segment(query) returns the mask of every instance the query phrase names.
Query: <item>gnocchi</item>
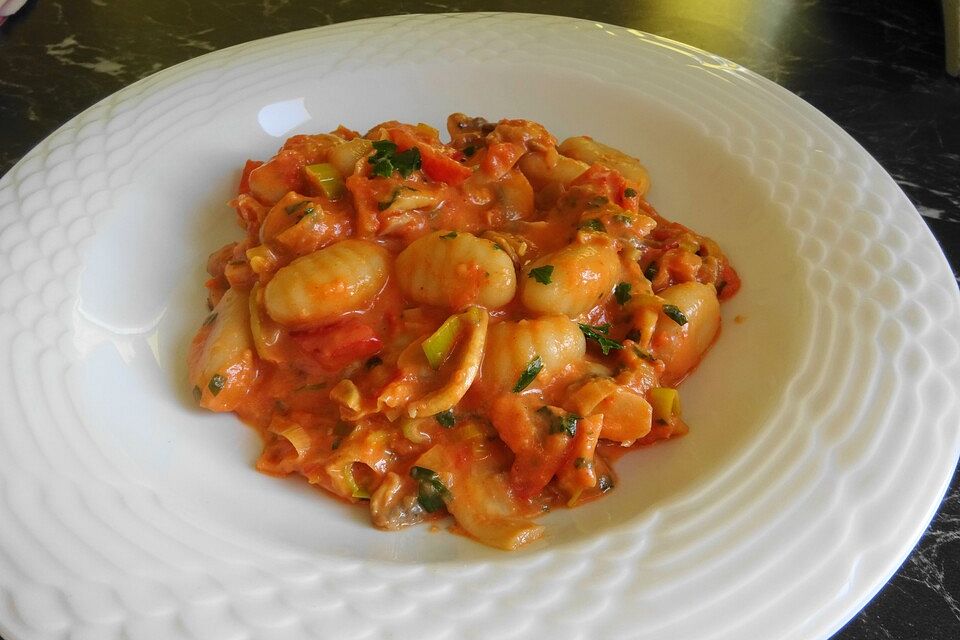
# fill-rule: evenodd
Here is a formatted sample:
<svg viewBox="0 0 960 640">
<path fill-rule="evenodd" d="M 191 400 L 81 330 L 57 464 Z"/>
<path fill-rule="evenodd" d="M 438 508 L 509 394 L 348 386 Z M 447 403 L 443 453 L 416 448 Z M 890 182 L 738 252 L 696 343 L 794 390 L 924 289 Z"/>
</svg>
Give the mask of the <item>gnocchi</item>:
<svg viewBox="0 0 960 640">
<path fill-rule="evenodd" d="M 589 244 L 574 243 L 543 256 L 524 267 L 521 281 L 520 300 L 527 309 L 537 314 L 559 313 L 575 318 L 600 304 L 613 293 L 620 271 L 617 252 L 609 246 L 600 246 Z"/>
<path fill-rule="evenodd" d="M 385 250 L 375 243 L 361 240 L 346 239 L 295 260 L 277 271 L 264 289 L 264 303 L 266 311 L 273 320 L 286 326 L 299 327 L 329 323 L 346 313 L 365 309 L 384 286 L 388 273 L 388 258 Z"/>
<path fill-rule="evenodd" d="M 457 310 L 473 304 L 490 309 L 499 308 L 513 299 L 516 291 L 516 276 L 513 262 L 508 254 L 494 242 L 465 232 L 447 231 L 436 231 L 413 242 L 397 256 L 395 266 L 398 283 L 403 293 L 415 302 Z"/>
<path fill-rule="evenodd" d="M 264 445 L 255 468 L 272 475 L 298 474 L 324 491 L 368 507 L 373 525 L 389 531 L 450 515 L 464 533 L 489 546 L 510 551 L 540 539 L 546 530 L 535 518 L 553 507 L 573 507 L 601 496 L 614 487 L 613 452 L 687 434 L 676 386 L 693 371 L 716 339 L 720 328 L 720 304 L 738 291 L 740 279 L 717 242 L 661 217 L 644 198 L 650 182 L 645 167 L 631 155 L 582 135 L 559 143 L 541 124 L 513 119 L 496 122 L 454 113 L 448 120 L 449 143 L 430 125 L 383 121 L 364 134 L 341 127 L 328 134 L 294 136 L 267 162 L 247 161 L 234 205 L 243 238 L 212 253 L 208 260 L 207 299 L 212 311 L 189 347 L 188 378 L 197 405 L 212 411 L 233 411 L 259 431 Z"/>
</svg>

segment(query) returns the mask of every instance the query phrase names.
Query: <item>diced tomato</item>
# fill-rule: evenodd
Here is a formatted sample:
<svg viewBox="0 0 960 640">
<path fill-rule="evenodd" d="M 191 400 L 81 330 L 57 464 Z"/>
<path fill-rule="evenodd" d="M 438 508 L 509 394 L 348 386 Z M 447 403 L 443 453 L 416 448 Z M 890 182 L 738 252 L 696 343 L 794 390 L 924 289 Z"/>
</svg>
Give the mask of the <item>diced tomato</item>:
<svg viewBox="0 0 960 640">
<path fill-rule="evenodd" d="M 307 352 L 325 368 L 332 371 L 336 371 L 355 361 L 367 359 L 382 350 L 382 341 L 371 326 L 355 318 L 348 318 L 332 325 L 314 330 L 292 332 L 291 336 L 303 350 Z"/>
<path fill-rule="evenodd" d="M 480 165 L 483 172 L 494 179 L 499 179 L 512 169 L 512 168 L 525 152 L 525 149 L 521 145 L 510 143 L 496 143 L 488 146 L 482 159 Z"/>
<path fill-rule="evenodd" d="M 241 195 L 249 192 L 250 188 L 249 183 L 249 176 L 252 171 L 264 164 L 262 161 L 257 161 L 248 159 L 245 164 L 242 173 L 237 193 Z"/>
<path fill-rule="evenodd" d="M 439 182 L 444 182 L 455 186 L 460 184 L 472 175 L 472 169 L 459 163 L 451 157 L 445 155 L 430 145 L 417 139 L 412 133 L 404 129 L 390 129 L 391 140 L 397 145 L 398 151 L 402 152 L 416 146 L 420 150 L 422 170 L 430 179 Z"/>
</svg>

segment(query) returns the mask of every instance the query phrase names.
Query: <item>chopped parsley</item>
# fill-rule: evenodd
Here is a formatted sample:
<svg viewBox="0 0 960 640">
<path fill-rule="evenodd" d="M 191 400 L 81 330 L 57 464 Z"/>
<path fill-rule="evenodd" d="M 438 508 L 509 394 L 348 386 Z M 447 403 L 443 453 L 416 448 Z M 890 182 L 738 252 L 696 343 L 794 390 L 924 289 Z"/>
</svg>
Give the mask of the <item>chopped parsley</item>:
<svg viewBox="0 0 960 640">
<path fill-rule="evenodd" d="M 375 153 L 367 160 L 372 166 L 372 174 L 379 177 L 390 178 L 395 170 L 404 178 L 408 177 L 415 170 L 420 169 L 422 164 L 420 152 L 416 146 L 405 151 L 397 153 L 397 144 L 387 140 L 381 140 L 372 142 Z"/>
<path fill-rule="evenodd" d="M 445 500 L 450 498 L 450 492 L 443 483 L 436 472 L 425 467 L 413 466 L 410 470 L 411 477 L 418 481 L 418 503 L 428 513 L 434 513 L 445 506 Z"/>
<path fill-rule="evenodd" d="M 614 294 L 615 298 L 620 305 L 623 305 L 632 298 L 631 292 L 632 286 L 631 284 L 624 282 L 619 282 L 614 289 Z"/>
<path fill-rule="evenodd" d="M 608 323 L 602 325 L 594 326 L 578 323 L 579 328 L 587 339 L 595 340 L 599 345 L 603 355 L 609 355 L 611 350 L 622 350 L 624 346 L 620 343 L 607 337 L 610 326 Z"/>
<path fill-rule="evenodd" d="M 645 268 L 644 274 L 647 279 L 652 281 L 658 274 L 659 268 L 656 262 L 652 262 Z"/>
<path fill-rule="evenodd" d="M 456 231 L 452 231 L 448 233 L 440 236 L 441 239 L 453 239 L 457 237 L 458 233 Z"/>
<path fill-rule="evenodd" d="M 226 378 L 221 374 L 217 373 L 212 376 L 208 384 L 208 388 L 213 396 L 217 396 L 223 389 L 226 382 Z"/>
<path fill-rule="evenodd" d="M 632 226 L 633 220 L 631 216 L 623 214 L 617 214 L 613 216 L 613 220 L 627 227 Z"/>
<path fill-rule="evenodd" d="M 438 424 L 445 428 L 452 428 L 457 420 L 451 408 L 447 410 L 436 414 L 435 413 L 434 418 Z"/>
<path fill-rule="evenodd" d="M 684 313 L 676 306 L 671 304 L 665 304 L 662 308 L 665 315 L 678 324 L 682 326 L 687 324 L 688 320 Z"/>
<path fill-rule="evenodd" d="M 540 356 L 536 355 L 526 366 L 520 375 L 512 390 L 514 393 L 518 393 L 529 386 L 543 368 L 543 362 Z"/>
<path fill-rule="evenodd" d="M 538 283 L 546 285 L 551 283 L 552 279 L 552 274 L 554 270 L 554 265 L 544 265 L 530 270 L 528 277 L 534 278 Z"/>
<path fill-rule="evenodd" d="M 602 221 L 596 218 L 591 218 L 581 223 L 578 228 L 581 230 L 592 232 L 605 232 L 606 228 Z"/>
<path fill-rule="evenodd" d="M 573 413 L 563 414 L 556 414 L 548 406 L 544 406 L 536 411 L 547 418 L 549 427 L 548 430 L 550 434 L 565 434 L 572 438 L 576 435 L 578 422 L 581 417 Z"/>
<path fill-rule="evenodd" d="M 629 187 L 625 189 L 623 193 L 624 197 L 631 198 L 636 197 L 638 194 L 636 190 Z"/>
</svg>

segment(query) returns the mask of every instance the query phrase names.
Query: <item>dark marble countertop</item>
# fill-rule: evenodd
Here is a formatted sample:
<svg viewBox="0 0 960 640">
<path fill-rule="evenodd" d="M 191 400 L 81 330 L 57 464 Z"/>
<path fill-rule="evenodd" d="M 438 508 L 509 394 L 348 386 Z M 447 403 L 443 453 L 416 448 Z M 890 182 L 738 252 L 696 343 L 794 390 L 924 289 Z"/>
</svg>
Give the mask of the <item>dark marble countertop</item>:
<svg viewBox="0 0 960 640">
<path fill-rule="evenodd" d="M 747 0 L 725 2 L 654 0 L 502 0 L 498 1 L 272 0 L 92 0 L 88 2 L 33 0 L 0 27 L 0 176 L 52 131 L 90 105 L 138 79 L 179 62 L 233 44 L 298 29 L 385 14 L 488 10 L 562 14 L 632 27 L 694 45 L 733 60 L 778 83 L 810 102 L 850 133 L 884 166 L 915 204 L 943 248 L 957 276 L 960 272 L 960 81 L 944 73 L 942 18 L 938 1 L 886 2 L 863 0 Z M 955 475 L 943 504 L 916 549 L 874 600 L 834 637 L 843 640 L 917 639 L 944 640 L 960 638 L 960 475 Z"/>
</svg>

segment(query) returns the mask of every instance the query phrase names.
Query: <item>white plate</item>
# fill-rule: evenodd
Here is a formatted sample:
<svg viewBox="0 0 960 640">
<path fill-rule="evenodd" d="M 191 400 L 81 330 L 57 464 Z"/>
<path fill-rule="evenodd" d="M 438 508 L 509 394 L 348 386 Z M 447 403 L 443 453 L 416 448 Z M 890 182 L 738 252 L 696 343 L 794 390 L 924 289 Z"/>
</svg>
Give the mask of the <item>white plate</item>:
<svg viewBox="0 0 960 640">
<path fill-rule="evenodd" d="M 610 26 L 554 17 L 469 14 L 375 19 L 288 34 L 206 55 L 140 81 L 76 117 L 18 163 L 0 182 L 0 632 L 8 640 L 35 638 L 406 638 L 824 638 L 837 629 L 877 591 L 907 555 L 935 511 L 956 463 L 960 438 L 960 298 L 946 262 L 921 219 L 891 178 L 845 133 L 800 99 L 736 65 L 678 43 Z M 490 117 L 528 117 L 544 123 L 559 136 L 585 133 L 639 155 L 652 174 L 651 202 L 665 214 L 718 239 L 740 271 L 745 287 L 724 309 L 724 333 L 705 363 L 683 387 L 690 436 L 629 455 L 619 462 L 620 487 L 604 501 L 545 517 L 550 537 L 523 552 L 508 555 L 426 527 L 391 534 L 372 529 L 363 510 L 338 503 L 297 482 L 272 479 L 253 471 L 258 442 L 236 419 L 195 410 L 183 372 L 186 343 L 205 313 L 202 286 L 204 257 L 236 234 L 227 201 L 245 158 L 266 158 L 292 133 L 328 131 L 341 123 L 361 130 L 388 118 L 442 125 L 447 114 L 458 110 Z"/>
</svg>

